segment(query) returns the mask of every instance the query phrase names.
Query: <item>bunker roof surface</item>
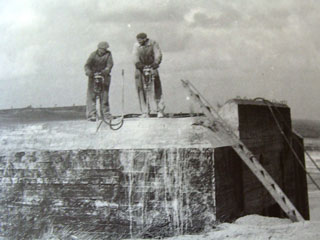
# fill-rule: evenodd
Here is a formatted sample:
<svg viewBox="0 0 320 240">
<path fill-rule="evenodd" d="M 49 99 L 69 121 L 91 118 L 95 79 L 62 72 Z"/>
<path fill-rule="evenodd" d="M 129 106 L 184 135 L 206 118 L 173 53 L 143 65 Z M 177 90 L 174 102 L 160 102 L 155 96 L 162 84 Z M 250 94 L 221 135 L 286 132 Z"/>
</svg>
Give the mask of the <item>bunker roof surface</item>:
<svg viewBox="0 0 320 240">
<path fill-rule="evenodd" d="M 228 145 L 218 131 L 214 132 L 202 126 L 192 125 L 198 121 L 204 120 L 204 117 L 185 117 L 181 118 L 147 118 L 143 119 L 139 118 L 126 118 L 123 127 L 116 131 L 111 130 L 104 122 L 96 133 L 97 123 L 83 120 L 71 121 L 52 121 L 44 123 L 22 124 L 5 127 L 0 128 L 0 140 L 1 148 L 0 152 L 16 151 L 59 150 L 86 149 L 139 149 L 162 148 L 214 148 Z"/>
</svg>

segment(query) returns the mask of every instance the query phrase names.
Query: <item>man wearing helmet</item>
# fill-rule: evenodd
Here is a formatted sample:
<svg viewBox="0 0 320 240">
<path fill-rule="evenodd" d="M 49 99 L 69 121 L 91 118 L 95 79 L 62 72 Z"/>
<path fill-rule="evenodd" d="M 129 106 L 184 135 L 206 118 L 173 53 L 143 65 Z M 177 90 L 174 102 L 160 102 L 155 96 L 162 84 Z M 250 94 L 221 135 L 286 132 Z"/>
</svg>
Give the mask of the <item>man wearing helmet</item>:
<svg viewBox="0 0 320 240">
<path fill-rule="evenodd" d="M 146 66 L 150 66 L 153 70 L 154 78 L 154 98 L 156 105 L 157 116 L 161 117 L 165 116 L 163 112 L 165 107 L 162 98 L 162 89 L 158 69 L 162 59 L 162 53 L 160 48 L 157 42 L 146 37 L 148 36 L 144 33 L 140 33 L 136 36 L 137 40 L 137 43 L 135 43 L 133 49 L 134 63 L 136 68 L 135 73 L 136 88 L 138 93 L 140 108 L 142 113 L 142 117 L 148 117 L 149 115 L 148 107 L 146 101 L 146 93 L 143 86 L 143 71 Z"/>
<path fill-rule="evenodd" d="M 100 42 L 98 45 L 97 50 L 91 53 L 84 67 L 85 73 L 88 77 L 87 99 L 86 114 L 88 121 L 96 121 L 96 98 L 93 87 L 94 87 L 94 74 L 99 73 L 103 76 L 102 91 L 102 109 L 103 113 L 106 118 L 110 118 L 111 116 L 110 112 L 109 99 L 109 90 L 111 79 L 111 70 L 113 66 L 113 60 L 111 52 L 108 49 L 110 45 L 106 42 Z"/>
</svg>

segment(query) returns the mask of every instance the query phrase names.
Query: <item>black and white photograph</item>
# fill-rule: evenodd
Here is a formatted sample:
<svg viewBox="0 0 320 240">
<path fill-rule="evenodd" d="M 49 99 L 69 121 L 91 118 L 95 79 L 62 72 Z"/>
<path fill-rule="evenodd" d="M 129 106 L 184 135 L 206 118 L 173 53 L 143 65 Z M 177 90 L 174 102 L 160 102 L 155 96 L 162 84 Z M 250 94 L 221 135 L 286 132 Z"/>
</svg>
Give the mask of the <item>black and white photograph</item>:
<svg viewBox="0 0 320 240">
<path fill-rule="evenodd" d="M 320 2 L 315 0 L 132 0 L 0 0 L 0 240 L 137 240 L 150 239 L 185 240 L 320 240 Z"/>
</svg>

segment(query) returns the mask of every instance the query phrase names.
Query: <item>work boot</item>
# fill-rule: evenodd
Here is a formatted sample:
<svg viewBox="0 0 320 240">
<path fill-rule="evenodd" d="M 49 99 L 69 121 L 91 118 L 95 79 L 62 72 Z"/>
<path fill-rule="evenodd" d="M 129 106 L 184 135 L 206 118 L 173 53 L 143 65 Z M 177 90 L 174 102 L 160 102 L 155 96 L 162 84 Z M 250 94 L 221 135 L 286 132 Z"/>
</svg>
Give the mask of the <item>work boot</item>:
<svg viewBox="0 0 320 240">
<path fill-rule="evenodd" d="M 163 112 L 159 111 L 157 114 L 157 118 L 163 118 L 164 116 Z"/>
<path fill-rule="evenodd" d="M 90 116 L 90 118 L 89 116 L 87 120 L 90 121 L 95 122 L 96 120 L 96 116 Z"/>
</svg>

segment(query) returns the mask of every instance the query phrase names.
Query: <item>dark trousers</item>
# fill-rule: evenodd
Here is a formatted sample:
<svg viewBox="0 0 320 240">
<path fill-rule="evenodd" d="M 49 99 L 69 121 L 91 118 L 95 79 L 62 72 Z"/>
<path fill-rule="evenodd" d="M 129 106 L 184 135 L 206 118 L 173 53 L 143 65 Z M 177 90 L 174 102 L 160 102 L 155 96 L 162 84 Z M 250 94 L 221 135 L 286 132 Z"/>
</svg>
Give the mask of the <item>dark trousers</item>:
<svg viewBox="0 0 320 240">
<path fill-rule="evenodd" d="M 88 80 L 87 96 L 86 107 L 86 114 L 87 118 L 93 117 L 96 116 L 97 111 L 96 108 L 96 95 L 93 90 L 94 86 L 94 79 L 91 77 L 89 77 Z M 111 80 L 111 76 L 109 74 L 104 80 L 102 86 L 102 103 L 101 107 L 104 114 L 108 113 L 110 112 L 109 99 L 109 89 Z"/>
<path fill-rule="evenodd" d="M 146 93 L 143 86 L 143 81 L 144 77 L 141 71 L 137 69 L 135 71 L 135 76 L 136 88 L 138 95 L 139 100 L 140 110 L 142 113 L 151 113 L 149 112 L 148 112 L 147 99 Z M 163 111 L 165 107 L 162 97 L 162 88 L 158 70 L 155 70 L 154 84 L 153 93 L 153 102 L 154 100 L 156 106 L 155 107 L 157 112 L 163 112 Z M 150 105 L 155 105 L 152 103 L 150 103 Z"/>
</svg>

